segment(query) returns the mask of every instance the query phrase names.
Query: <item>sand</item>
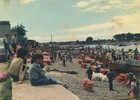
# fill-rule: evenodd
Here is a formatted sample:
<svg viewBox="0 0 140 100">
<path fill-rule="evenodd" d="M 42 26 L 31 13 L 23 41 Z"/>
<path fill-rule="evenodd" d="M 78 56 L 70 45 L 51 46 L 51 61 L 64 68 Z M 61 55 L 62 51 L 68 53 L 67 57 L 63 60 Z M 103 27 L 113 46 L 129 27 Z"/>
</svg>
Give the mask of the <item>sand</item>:
<svg viewBox="0 0 140 100">
<path fill-rule="evenodd" d="M 128 96 L 129 88 L 125 85 L 123 85 L 119 83 L 114 81 L 113 83 L 113 87 L 115 91 L 111 91 L 109 90 L 109 86 L 108 82 L 96 81 L 93 82 L 93 88 L 94 92 L 92 93 L 88 92 L 84 90 L 83 91 L 83 86 L 82 82 L 85 77 L 85 74 L 87 69 L 84 69 L 80 67 L 80 64 L 78 64 L 77 59 L 73 59 L 73 63 L 68 62 L 66 63 L 66 67 L 63 66 L 61 61 L 58 61 L 54 63 L 51 64 L 53 65 L 49 65 L 49 67 L 52 71 L 52 69 L 57 69 L 61 71 L 75 71 L 79 73 L 77 74 L 75 74 L 71 75 L 73 74 L 62 73 L 54 71 L 47 72 L 47 75 L 55 78 L 63 82 L 64 83 L 69 83 L 69 88 L 68 90 L 72 92 L 72 93 L 76 95 L 82 100 L 109 100 L 109 99 L 111 100 L 115 98 L 117 98 L 126 97 L 126 98 L 130 96 Z"/>
</svg>

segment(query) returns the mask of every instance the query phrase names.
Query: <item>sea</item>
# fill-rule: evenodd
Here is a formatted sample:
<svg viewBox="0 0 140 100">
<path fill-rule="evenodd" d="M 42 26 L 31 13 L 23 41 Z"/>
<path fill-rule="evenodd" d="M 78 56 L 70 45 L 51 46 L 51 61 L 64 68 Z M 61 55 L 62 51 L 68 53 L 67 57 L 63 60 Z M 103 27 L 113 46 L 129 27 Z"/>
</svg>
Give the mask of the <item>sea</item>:
<svg viewBox="0 0 140 100">
<path fill-rule="evenodd" d="M 120 50 L 124 49 L 124 51 L 129 51 L 127 50 L 131 49 L 133 50 L 137 48 L 140 53 L 140 44 L 135 45 L 133 44 L 132 44 L 125 46 L 113 45 L 105 44 L 100 45 L 103 47 L 101 48 L 108 48 L 116 50 Z M 94 47 L 94 48 L 99 45 L 94 45 L 96 44 L 92 45 L 86 45 L 83 47 L 90 47 L 90 48 Z"/>
</svg>

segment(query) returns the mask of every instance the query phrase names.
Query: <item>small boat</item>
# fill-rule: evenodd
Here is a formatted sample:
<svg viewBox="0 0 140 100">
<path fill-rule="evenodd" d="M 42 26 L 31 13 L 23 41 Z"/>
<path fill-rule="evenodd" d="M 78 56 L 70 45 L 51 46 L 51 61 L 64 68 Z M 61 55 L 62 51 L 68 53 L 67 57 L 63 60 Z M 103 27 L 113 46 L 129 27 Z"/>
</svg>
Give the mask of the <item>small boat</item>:
<svg viewBox="0 0 140 100">
<path fill-rule="evenodd" d="M 140 72 L 140 60 L 123 60 L 125 61 L 115 62 L 111 62 L 110 65 L 110 69 L 116 71 L 131 72 L 129 71 L 134 72 Z"/>
<path fill-rule="evenodd" d="M 118 45 L 119 47 L 123 46 L 127 46 L 127 44 L 120 44 Z"/>
</svg>

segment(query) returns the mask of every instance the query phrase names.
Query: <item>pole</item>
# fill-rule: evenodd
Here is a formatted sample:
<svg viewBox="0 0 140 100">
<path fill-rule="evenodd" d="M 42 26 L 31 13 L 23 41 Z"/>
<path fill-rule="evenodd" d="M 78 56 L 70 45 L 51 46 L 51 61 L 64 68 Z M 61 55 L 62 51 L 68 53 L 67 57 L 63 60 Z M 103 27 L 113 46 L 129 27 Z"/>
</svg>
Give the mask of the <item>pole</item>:
<svg viewBox="0 0 140 100">
<path fill-rule="evenodd" d="M 52 33 L 51 35 L 51 44 L 52 42 Z"/>
</svg>

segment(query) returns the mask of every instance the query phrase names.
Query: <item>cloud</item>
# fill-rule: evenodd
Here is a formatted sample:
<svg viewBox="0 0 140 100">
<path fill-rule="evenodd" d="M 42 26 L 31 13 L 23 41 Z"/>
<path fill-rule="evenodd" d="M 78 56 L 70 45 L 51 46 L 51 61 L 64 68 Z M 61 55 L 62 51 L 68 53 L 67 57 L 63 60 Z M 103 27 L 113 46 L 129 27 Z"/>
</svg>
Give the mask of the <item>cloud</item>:
<svg viewBox="0 0 140 100">
<path fill-rule="evenodd" d="M 108 10 L 111 9 L 111 6 L 109 5 L 104 4 L 106 5 L 103 4 L 108 2 L 108 0 L 103 0 L 105 1 L 101 0 L 88 0 L 90 1 L 85 1 L 87 2 L 83 1 L 77 2 L 75 7 L 79 8 L 80 10 L 81 8 L 81 12 L 92 12 L 90 11 L 99 12 L 103 12 Z"/>
<path fill-rule="evenodd" d="M 115 0 L 117 1 L 110 0 L 109 3 L 111 5 L 115 7 L 116 8 L 128 9 L 132 9 L 132 8 L 140 6 L 140 0 L 133 0 L 133 1 L 128 3 L 124 3 L 123 0 L 122 1 L 120 0 Z"/>
<path fill-rule="evenodd" d="M 75 7 L 79 8 L 83 8 L 89 5 L 89 2 L 81 1 L 79 2 L 77 2 L 75 6 Z"/>
<path fill-rule="evenodd" d="M 27 4 L 32 2 L 36 0 L 21 0 L 22 5 L 23 4 Z"/>
<path fill-rule="evenodd" d="M 77 2 L 75 7 L 80 9 L 81 12 L 97 12 L 95 13 L 99 12 L 103 12 L 108 11 L 112 8 L 115 9 L 121 8 L 119 9 L 131 9 L 135 7 L 139 7 L 140 5 L 140 0 L 134 0 L 130 2 L 125 2 L 122 0 L 88 0 L 90 1 L 85 1 L 87 2 L 83 1 Z"/>
<path fill-rule="evenodd" d="M 95 3 L 102 2 L 104 0 L 90 0 L 90 2 Z"/>
<path fill-rule="evenodd" d="M 112 8 L 111 7 L 111 6 L 106 5 L 108 6 L 104 6 L 100 7 L 95 5 L 96 6 L 87 7 L 87 8 L 80 11 L 84 12 L 93 12 L 91 11 L 98 12 L 104 12 Z"/>
<path fill-rule="evenodd" d="M 85 1 L 80 1 L 76 3 L 75 7 L 79 8 L 83 8 L 87 7 L 92 4 L 94 3 L 98 3 L 102 1 L 100 0 L 89 0 Z"/>
<path fill-rule="evenodd" d="M 103 23 L 90 25 L 77 28 L 69 29 L 65 31 L 68 32 L 69 32 L 77 34 L 80 33 L 94 33 L 95 36 L 96 34 L 96 36 L 101 38 L 102 36 L 105 40 L 106 37 L 107 39 L 109 35 L 112 36 L 115 34 L 122 33 L 132 32 L 133 33 L 140 33 L 140 27 L 139 29 L 140 23 L 140 11 L 136 11 L 138 12 L 129 15 L 119 16 L 112 17 L 112 19 L 107 21 L 108 22 L 105 22 Z"/>
<path fill-rule="evenodd" d="M 85 8 L 87 9 L 80 10 L 83 12 L 92 11 L 96 11 L 98 9 L 97 6 L 92 6 L 90 7 Z"/>
<path fill-rule="evenodd" d="M 106 6 L 99 7 L 101 8 L 98 10 L 102 11 L 105 11 L 111 9 L 111 6 L 108 5 Z"/>
<path fill-rule="evenodd" d="M 120 16 L 113 17 L 113 19 L 118 20 L 119 23 L 121 23 L 119 24 L 123 26 L 122 30 L 127 31 L 129 30 L 131 33 L 131 31 L 134 32 L 140 32 L 140 27 L 139 29 L 140 23 L 140 11 L 137 12 L 130 15 Z"/>
<path fill-rule="evenodd" d="M 103 24 L 98 24 L 90 25 L 78 28 L 70 29 L 66 30 L 66 31 L 73 32 L 82 32 L 91 31 L 103 29 L 108 28 L 111 26 L 111 23 L 101 23 Z"/>
<path fill-rule="evenodd" d="M 116 4 L 114 5 L 118 4 L 121 4 L 121 0 L 110 0 L 109 3 L 110 4 Z"/>
<path fill-rule="evenodd" d="M 128 9 L 136 7 L 139 7 L 140 5 L 140 0 L 135 0 L 131 3 L 128 3 L 123 5 L 122 7 L 126 9 L 128 8 Z"/>
</svg>

